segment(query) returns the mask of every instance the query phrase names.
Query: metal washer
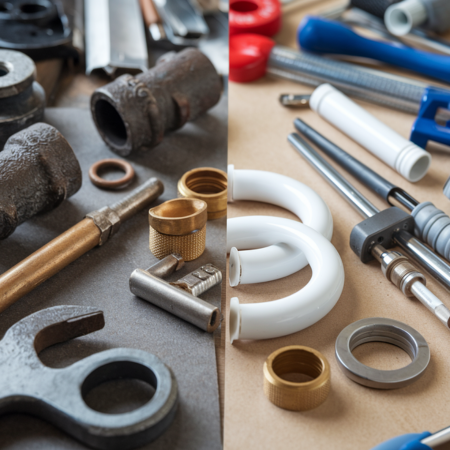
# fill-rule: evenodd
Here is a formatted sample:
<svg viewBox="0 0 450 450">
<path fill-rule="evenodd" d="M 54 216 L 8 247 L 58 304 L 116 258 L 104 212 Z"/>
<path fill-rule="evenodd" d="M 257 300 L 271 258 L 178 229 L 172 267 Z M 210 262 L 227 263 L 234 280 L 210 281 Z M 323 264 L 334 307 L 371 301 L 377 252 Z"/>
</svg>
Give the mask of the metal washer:
<svg viewBox="0 0 450 450">
<path fill-rule="evenodd" d="M 430 351 L 428 345 L 423 336 L 410 326 L 395 320 L 384 318 L 366 318 L 358 321 L 344 328 L 339 335 L 336 341 L 335 351 L 338 364 L 347 377 L 364 386 L 380 389 L 395 389 L 408 386 L 422 376 L 430 361 Z M 369 367 L 361 363 L 353 356 L 352 351 L 358 346 L 369 342 L 385 342 L 397 346 L 405 351 L 413 359 L 410 364 L 402 368 L 394 370 L 380 370 Z"/>
</svg>

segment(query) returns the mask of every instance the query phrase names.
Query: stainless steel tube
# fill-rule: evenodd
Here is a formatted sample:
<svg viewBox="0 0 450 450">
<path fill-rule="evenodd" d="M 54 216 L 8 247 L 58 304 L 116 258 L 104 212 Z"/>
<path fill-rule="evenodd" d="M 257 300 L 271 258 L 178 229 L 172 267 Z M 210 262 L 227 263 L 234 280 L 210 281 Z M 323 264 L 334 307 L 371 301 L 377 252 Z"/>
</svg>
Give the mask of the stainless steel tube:
<svg viewBox="0 0 450 450">
<path fill-rule="evenodd" d="M 438 256 L 415 237 L 406 231 L 400 231 L 394 235 L 395 242 L 412 258 L 434 278 L 448 290 L 450 290 L 450 265 Z"/>
<path fill-rule="evenodd" d="M 371 217 L 380 211 L 356 189 L 333 167 L 310 146 L 305 140 L 295 133 L 291 133 L 288 138 L 289 141 L 294 147 L 341 195 L 365 218 Z"/>
<path fill-rule="evenodd" d="M 350 183 L 333 167 L 322 157 L 303 139 L 297 133 L 291 133 L 287 139 L 294 147 L 342 196 L 365 218 L 371 217 L 380 211 L 371 203 Z M 450 290 L 450 265 L 443 260 L 411 234 L 406 231 L 399 231 L 393 235 L 395 241 L 406 253 L 426 270 L 434 278 L 443 285 L 446 289 Z"/>
<path fill-rule="evenodd" d="M 189 322 L 203 330 L 208 332 L 212 332 L 219 326 L 221 319 L 221 315 L 218 308 L 178 288 L 171 285 L 146 271 L 137 268 L 130 276 L 130 289 L 133 294 L 175 315 L 180 318 Z"/>
</svg>

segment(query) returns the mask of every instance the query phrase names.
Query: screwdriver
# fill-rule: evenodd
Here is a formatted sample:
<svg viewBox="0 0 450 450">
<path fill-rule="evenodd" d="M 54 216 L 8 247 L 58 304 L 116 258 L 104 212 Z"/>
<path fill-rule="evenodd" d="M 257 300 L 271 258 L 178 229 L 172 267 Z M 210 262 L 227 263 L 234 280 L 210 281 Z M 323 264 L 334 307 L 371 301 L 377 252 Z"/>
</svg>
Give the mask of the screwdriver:
<svg viewBox="0 0 450 450">
<path fill-rule="evenodd" d="M 444 429 L 432 434 L 428 432 L 420 433 L 414 433 L 402 435 L 389 440 L 378 445 L 371 450 L 417 450 L 436 449 L 443 448 L 442 445 L 450 442 L 450 426 Z"/>
</svg>

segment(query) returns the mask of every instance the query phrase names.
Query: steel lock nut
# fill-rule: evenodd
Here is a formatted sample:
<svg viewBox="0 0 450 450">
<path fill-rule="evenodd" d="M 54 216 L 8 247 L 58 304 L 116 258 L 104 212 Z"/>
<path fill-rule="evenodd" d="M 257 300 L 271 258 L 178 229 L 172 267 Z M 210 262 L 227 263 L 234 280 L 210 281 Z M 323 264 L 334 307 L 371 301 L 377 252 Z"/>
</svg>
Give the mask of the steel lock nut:
<svg viewBox="0 0 450 450">
<path fill-rule="evenodd" d="M 178 196 L 184 198 L 194 198 L 202 200 L 207 203 L 208 220 L 220 218 L 226 216 L 227 212 L 227 175 L 223 170 L 207 167 L 202 167 L 191 170 L 185 173 L 179 181 L 177 186 L 178 192 Z"/>
<path fill-rule="evenodd" d="M 159 260 L 171 254 L 176 253 L 180 254 L 185 261 L 190 261 L 199 257 L 205 251 L 206 239 L 207 205 L 203 200 L 189 198 L 181 198 L 170 200 L 149 210 L 150 240 L 150 250 Z"/>
</svg>

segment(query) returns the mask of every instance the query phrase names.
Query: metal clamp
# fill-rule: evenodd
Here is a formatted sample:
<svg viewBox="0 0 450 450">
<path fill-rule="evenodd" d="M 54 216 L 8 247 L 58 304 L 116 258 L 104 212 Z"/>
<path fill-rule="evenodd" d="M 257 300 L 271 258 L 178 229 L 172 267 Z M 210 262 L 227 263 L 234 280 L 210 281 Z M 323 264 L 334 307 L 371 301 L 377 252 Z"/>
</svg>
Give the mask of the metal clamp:
<svg viewBox="0 0 450 450">
<path fill-rule="evenodd" d="M 380 389 L 395 389 L 408 386 L 422 376 L 430 361 L 430 351 L 428 345 L 423 336 L 410 326 L 395 320 L 384 318 L 368 318 L 357 321 L 343 329 L 337 338 L 335 347 L 336 357 L 339 365 L 346 376 L 357 383 L 368 387 Z M 405 367 L 395 370 L 380 370 L 369 367 L 361 363 L 353 356 L 352 351 L 358 346 L 369 342 L 385 342 L 397 346 L 405 351 L 411 358 L 412 362 Z"/>
<path fill-rule="evenodd" d="M 210 333 L 217 329 L 222 319 L 220 309 L 196 297 L 222 282 L 222 272 L 211 264 L 207 264 L 173 283 L 169 283 L 161 279 L 170 275 L 184 266 L 184 260 L 179 254 L 171 254 L 151 267 L 147 270 L 137 269 L 132 273 L 129 280 L 131 292 L 135 295 Z"/>
</svg>

